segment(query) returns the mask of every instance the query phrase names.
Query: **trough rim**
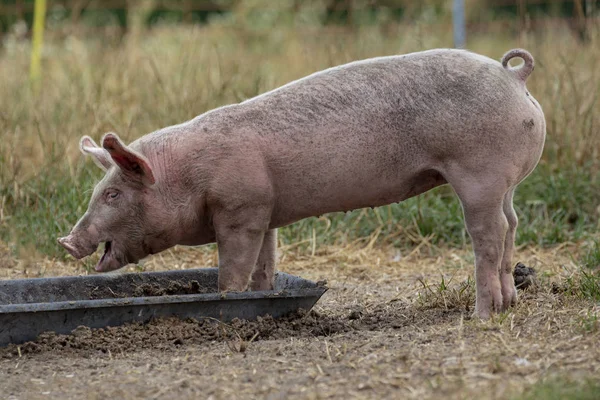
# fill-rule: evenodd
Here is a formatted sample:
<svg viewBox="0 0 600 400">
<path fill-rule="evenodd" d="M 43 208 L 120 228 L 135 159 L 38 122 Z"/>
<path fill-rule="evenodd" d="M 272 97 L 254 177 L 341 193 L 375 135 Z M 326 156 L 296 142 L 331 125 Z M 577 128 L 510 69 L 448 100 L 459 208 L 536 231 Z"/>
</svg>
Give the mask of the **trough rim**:
<svg viewBox="0 0 600 400">
<path fill-rule="evenodd" d="M 281 271 L 274 273 L 284 279 L 300 280 L 311 286 L 304 288 L 235 292 L 220 292 L 150 296 L 131 296 L 119 298 L 104 298 L 80 300 L 66 300 L 54 302 L 45 302 L 0 304 L 0 315 L 19 313 L 30 313 L 82 309 L 93 309 L 111 307 L 120 307 L 143 306 L 167 304 L 180 304 L 198 302 L 211 302 L 227 300 L 234 301 L 269 299 L 282 299 L 320 297 L 329 289 L 325 282 L 314 282 L 298 276 Z M 197 272 L 208 275 L 219 271 L 216 267 L 200 267 L 181 270 L 175 270 L 119 273 L 115 274 L 65 276 L 26 278 L 0 281 L 0 289 L 4 284 L 16 285 L 44 281 L 67 282 L 75 280 L 100 280 L 108 283 L 112 280 L 122 279 L 124 275 L 139 276 L 156 276 L 161 277 L 165 276 L 176 278 L 178 273 L 185 274 Z"/>
<path fill-rule="evenodd" d="M 176 304 L 196 302 L 206 302 L 228 300 L 254 300 L 259 299 L 313 297 L 323 295 L 329 288 L 321 287 L 275 291 L 234 292 L 220 293 L 152 296 L 138 297 L 130 297 L 111 299 L 78 300 L 44 303 L 27 303 L 0 305 L 0 315 L 12 313 L 30 313 L 68 310 L 84 308 L 88 309 L 109 307 L 142 306 L 161 304 Z"/>
</svg>

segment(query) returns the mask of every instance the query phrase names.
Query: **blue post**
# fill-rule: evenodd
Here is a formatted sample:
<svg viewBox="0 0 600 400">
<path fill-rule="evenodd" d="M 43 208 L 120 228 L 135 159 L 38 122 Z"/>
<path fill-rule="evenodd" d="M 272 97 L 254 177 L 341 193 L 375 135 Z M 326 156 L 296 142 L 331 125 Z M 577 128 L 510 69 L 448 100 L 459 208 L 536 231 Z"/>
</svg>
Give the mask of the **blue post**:
<svg viewBox="0 0 600 400">
<path fill-rule="evenodd" d="M 465 17 L 465 13 L 464 0 L 453 0 L 453 21 L 454 43 L 455 48 L 464 48 L 466 44 L 466 36 Z"/>
</svg>

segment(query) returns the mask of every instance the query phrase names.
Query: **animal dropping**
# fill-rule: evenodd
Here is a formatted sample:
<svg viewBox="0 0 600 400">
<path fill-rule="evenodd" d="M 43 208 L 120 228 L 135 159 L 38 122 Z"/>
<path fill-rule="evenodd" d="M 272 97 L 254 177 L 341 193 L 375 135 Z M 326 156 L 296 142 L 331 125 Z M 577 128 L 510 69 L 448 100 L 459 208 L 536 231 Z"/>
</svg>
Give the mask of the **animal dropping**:
<svg viewBox="0 0 600 400">
<path fill-rule="evenodd" d="M 517 185 L 535 169 L 543 150 L 546 126 L 541 106 L 527 90 L 526 81 L 534 68 L 534 58 L 526 51 L 518 48 L 505 53 L 500 62 L 465 50 L 439 49 L 361 60 L 321 71 L 240 103 L 214 109 L 184 123 L 149 133 L 126 146 L 115 133 L 105 134 L 99 147 L 88 135 L 81 138 L 80 147 L 106 174 L 94 190 L 87 210 L 68 235 L 58 241 L 77 260 L 94 253 L 102 241 L 107 245 L 95 270 L 109 272 L 176 245 L 219 244 L 219 291 L 263 290 L 272 288 L 278 228 L 302 219 L 327 213 L 396 203 L 444 184 L 451 184 L 461 201 L 467 231 L 472 239 L 475 256 L 476 316 L 485 319 L 515 304 L 518 298 L 511 269 L 517 217 L 513 208 L 513 194 Z M 519 57 L 525 62 L 518 68 L 509 67 L 508 60 Z"/>
</svg>

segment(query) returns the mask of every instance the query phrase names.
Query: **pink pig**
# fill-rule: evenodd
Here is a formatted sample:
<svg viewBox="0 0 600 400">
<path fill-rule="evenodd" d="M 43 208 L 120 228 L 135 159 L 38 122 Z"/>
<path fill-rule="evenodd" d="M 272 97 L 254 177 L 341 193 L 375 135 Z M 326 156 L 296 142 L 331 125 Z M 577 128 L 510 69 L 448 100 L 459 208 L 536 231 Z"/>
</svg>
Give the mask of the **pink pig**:
<svg viewBox="0 0 600 400">
<path fill-rule="evenodd" d="M 517 217 L 513 208 L 513 194 L 517 185 L 531 173 L 540 159 L 545 139 L 545 119 L 541 107 L 524 85 L 535 64 L 526 50 L 517 49 L 507 52 L 500 62 L 464 50 L 438 49 L 423 52 L 361 60 L 321 71 L 244 102 L 215 109 L 182 124 L 161 129 L 140 138 L 127 146 L 113 133 L 105 134 L 100 147 L 86 135 L 80 141 L 82 152 L 89 155 L 107 173 L 94 190 L 89 207 L 68 236 L 58 240 L 77 260 L 94 253 L 101 242 L 107 243 L 96 271 L 112 271 L 178 244 L 193 246 L 217 242 L 219 255 L 219 291 L 267 290 L 272 288 L 278 228 L 311 216 L 399 202 L 447 183 L 453 187 L 462 203 L 466 227 L 474 246 L 476 273 L 476 316 L 484 319 L 515 304 L 517 296 L 511 270 Z M 509 59 L 520 56 L 525 62 L 515 69 L 508 66 Z"/>
</svg>

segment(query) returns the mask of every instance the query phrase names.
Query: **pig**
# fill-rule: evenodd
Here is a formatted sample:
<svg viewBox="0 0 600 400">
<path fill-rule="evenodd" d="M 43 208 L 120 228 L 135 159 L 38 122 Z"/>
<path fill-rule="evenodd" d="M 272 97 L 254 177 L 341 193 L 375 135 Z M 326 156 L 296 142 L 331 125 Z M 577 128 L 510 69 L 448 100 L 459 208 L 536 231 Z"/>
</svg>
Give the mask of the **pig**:
<svg viewBox="0 0 600 400">
<path fill-rule="evenodd" d="M 515 189 L 535 168 L 542 154 L 547 126 L 542 108 L 526 87 L 526 81 L 534 68 L 534 58 L 524 49 L 509 50 L 499 62 L 466 49 L 434 49 L 425 51 L 360 60 L 320 71 L 245 101 L 211 110 L 183 123 L 151 132 L 127 145 L 113 132 L 103 135 L 100 148 L 88 135 L 81 138 L 80 149 L 107 173 L 95 187 L 87 210 L 67 236 L 57 240 L 77 260 L 92 254 L 103 241 L 105 250 L 95 269 L 110 272 L 176 245 L 195 246 L 216 242 L 218 250 L 218 291 L 271 290 L 276 261 L 277 229 L 310 216 L 394 204 L 448 183 L 460 199 L 466 229 L 472 241 L 475 258 L 476 303 L 473 315 L 485 320 L 517 303 L 517 295 L 511 269 L 518 219 L 512 204 Z M 513 58 L 523 59 L 518 67 L 507 64 Z"/>
</svg>

